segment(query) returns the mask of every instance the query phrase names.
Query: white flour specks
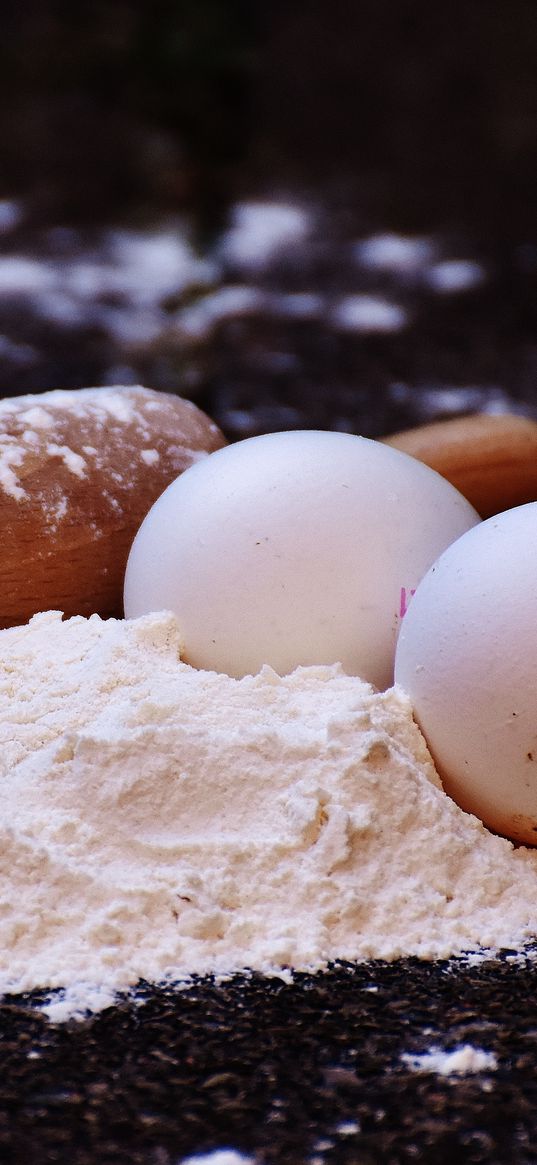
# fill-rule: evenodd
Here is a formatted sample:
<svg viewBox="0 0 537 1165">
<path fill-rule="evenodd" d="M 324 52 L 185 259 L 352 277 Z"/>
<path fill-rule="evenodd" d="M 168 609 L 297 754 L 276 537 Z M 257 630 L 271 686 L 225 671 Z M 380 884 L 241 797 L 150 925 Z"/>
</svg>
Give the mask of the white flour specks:
<svg viewBox="0 0 537 1165">
<path fill-rule="evenodd" d="M 54 423 L 53 415 L 41 406 L 37 405 L 21 412 L 21 419 L 30 430 L 51 429 Z"/>
<path fill-rule="evenodd" d="M 334 326 L 339 330 L 346 332 L 371 333 L 389 333 L 398 331 L 404 328 L 408 321 L 406 311 L 398 304 L 391 302 L 380 296 L 360 294 L 344 297 L 333 309 L 331 318 Z"/>
<path fill-rule="evenodd" d="M 160 459 L 160 455 L 157 449 L 144 449 L 140 451 L 140 456 L 143 462 L 147 465 L 154 465 L 158 463 Z"/>
<path fill-rule="evenodd" d="M 43 530 L 48 536 L 55 530 L 59 520 L 79 521 L 86 504 L 95 507 L 100 499 L 115 499 L 109 503 L 114 514 L 130 510 L 133 481 L 143 474 L 142 466 L 162 469 L 165 484 L 206 451 L 218 430 L 193 406 L 170 395 L 132 386 L 74 390 L 56 390 L 37 395 L 0 400 L 0 494 L 23 504 L 30 511 L 39 509 Z M 76 480 L 85 484 L 83 496 Z M 61 498 L 68 506 L 60 507 Z"/>
<path fill-rule="evenodd" d="M 59 457 L 70 472 L 77 476 L 83 478 L 86 474 L 86 463 L 83 457 L 65 445 L 59 445 L 51 441 L 45 448 L 49 457 Z"/>
<path fill-rule="evenodd" d="M 492 1053 L 465 1043 L 449 1051 L 434 1047 L 421 1054 L 403 1054 L 401 1058 L 405 1065 L 415 1072 L 428 1072 L 443 1076 L 458 1076 L 495 1071 L 498 1066 L 496 1056 Z"/>
<path fill-rule="evenodd" d="M 255 1161 L 252 1157 L 243 1155 L 242 1153 L 230 1148 L 221 1148 L 181 1159 L 178 1165 L 255 1165 Z"/>
<path fill-rule="evenodd" d="M 18 501 L 27 496 L 26 492 L 21 484 L 17 471 L 22 465 L 25 457 L 24 446 L 16 443 L 13 439 L 0 437 L 0 488 L 9 496 Z M 31 439 L 26 443 L 31 446 Z"/>
</svg>

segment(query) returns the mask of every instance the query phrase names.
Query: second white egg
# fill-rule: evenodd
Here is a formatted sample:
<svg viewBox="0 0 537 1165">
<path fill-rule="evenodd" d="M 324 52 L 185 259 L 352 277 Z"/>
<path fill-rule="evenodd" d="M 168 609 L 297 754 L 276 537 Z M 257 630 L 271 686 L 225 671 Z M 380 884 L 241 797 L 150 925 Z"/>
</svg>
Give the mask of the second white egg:
<svg viewBox="0 0 537 1165">
<path fill-rule="evenodd" d="M 479 817 L 490 828 L 520 842 L 537 846 L 537 502 L 499 513 L 463 535 L 445 551 L 420 583 L 403 625 L 396 650 L 396 679 L 410 696 L 416 716 L 438 768 L 445 789 L 461 807 Z"/>
<path fill-rule="evenodd" d="M 167 488 L 143 522 L 130 552 L 125 581 L 125 613 L 128 618 L 164 608 L 176 613 L 184 639 L 186 661 L 197 667 L 241 677 L 269 664 L 281 675 L 300 665 L 341 663 L 345 670 L 384 688 L 392 683 L 395 643 L 403 615 L 418 582 L 443 549 L 480 520 L 474 509 L 446 480 L 414 458 L 373 440 L 337 432 L 296 431 L 264 435 L 231 445 L 198 462 Z"/>
</svg>

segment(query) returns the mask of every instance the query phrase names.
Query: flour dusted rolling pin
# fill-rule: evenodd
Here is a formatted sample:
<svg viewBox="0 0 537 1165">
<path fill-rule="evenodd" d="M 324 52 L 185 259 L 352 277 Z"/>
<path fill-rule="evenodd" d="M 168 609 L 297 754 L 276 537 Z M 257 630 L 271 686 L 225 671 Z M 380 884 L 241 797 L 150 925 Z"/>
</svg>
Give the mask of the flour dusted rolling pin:
<svg viewBox="0 0 537 1165">
<path fill-rule="evenodd" d="M 123 578 L 128 551 L 139 525 L 157 497 L 192 462 L 227 443 L 215 424 L 190 402 L 172 395 L 138 387 L 115 387 L 53 392 L 0 400 L 0 627 L 20 624 L 44 608 L 62 610 L 66 615 L 99 613 L 103 617 L 122 615 Z"/>
<path fill-rule="evenodd" d="M 518 415 L 491 415 L 479 414 L 432 423 L 392 435 L 384 439 L 386 443 L 402 450 L 421 460 L 447 478 L 471 503 L 483 518 L 518 505 L 537 500 L 537 422 Z"/>
</svg>

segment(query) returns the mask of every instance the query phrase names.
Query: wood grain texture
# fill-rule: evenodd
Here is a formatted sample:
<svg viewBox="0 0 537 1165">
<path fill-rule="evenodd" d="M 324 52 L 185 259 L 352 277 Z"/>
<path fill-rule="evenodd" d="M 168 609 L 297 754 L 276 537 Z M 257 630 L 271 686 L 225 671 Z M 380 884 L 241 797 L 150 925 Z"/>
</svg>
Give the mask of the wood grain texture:
<svg viewBox="0 0 537 1165">
<path fill-rule="evenodd" d="M 164 488 L 195 460 L 225 444 L 224 436 L 207 416 L 189 402 L 170 394 L 130 388 L 82 390 L 70 393 L 49 393 L 0 401 L 0 550 L 2 566 L 0 589 L 0 627 L 25 623 L 34 613 L 47 609 L 62 610 L 66 616 L 99 614 L 103 617 L 122 617 L 123 576 L 130 546 L 141 521 Z"/>
<path fill-rule="evenodd" d="M 437 471 L 454 485 L 471 503 L 483 519 L 515 506 L 537 500 L 537 422 L 517 414 L 491 415 L 479 414 L 432 423 L 386 437 L 383 442 L 414 456 Z"/>
</svg>

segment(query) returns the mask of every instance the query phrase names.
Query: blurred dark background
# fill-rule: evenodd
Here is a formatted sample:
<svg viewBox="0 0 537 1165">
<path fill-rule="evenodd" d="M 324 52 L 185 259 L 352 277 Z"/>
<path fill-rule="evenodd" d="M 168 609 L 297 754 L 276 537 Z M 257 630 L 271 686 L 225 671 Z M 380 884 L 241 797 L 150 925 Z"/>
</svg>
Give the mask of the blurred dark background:
<svg viewBox="0 0 537 1165">
<path fill-rule="evenodd" d="M 137 381 L 192 397 L 216 417 L 231 438 L 273 429 L 311 425 L 380 434 L 422 419 L 471 411 L 535 411 L 537 250 L 537 12 L 533 0 L 475 0 L 447 5 L 389 0 L 300 0 L 262 5 L 256 0 L 128 0 L 69 3 L 23 0 L 3 11 L 0 51 L 0 391 L 5 395 L 62 387 Z"/>
</svg>

